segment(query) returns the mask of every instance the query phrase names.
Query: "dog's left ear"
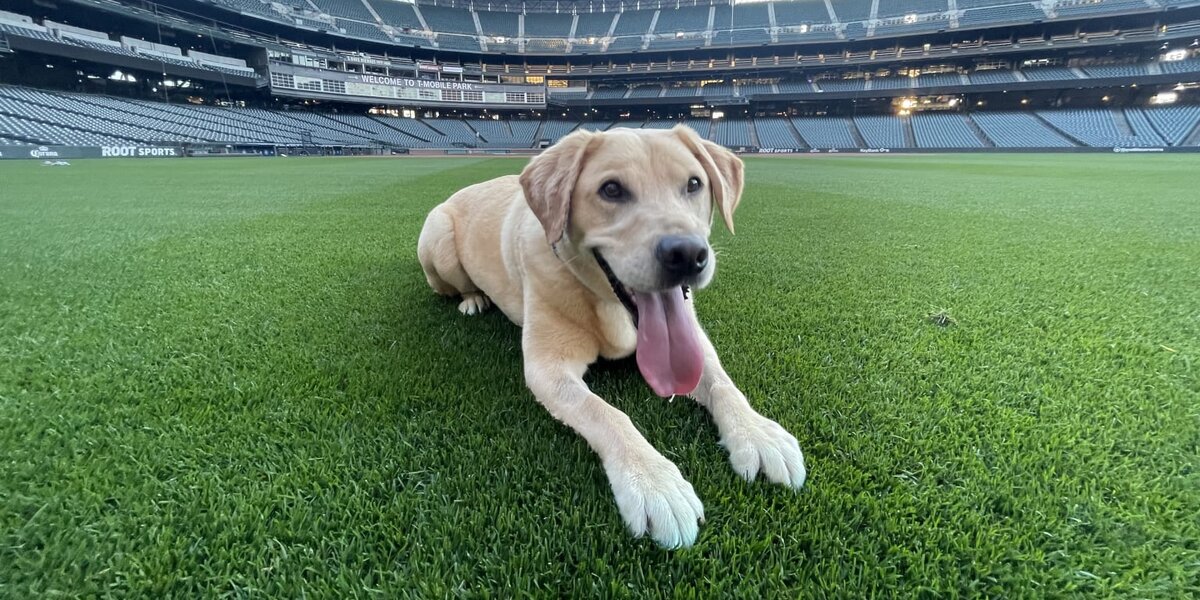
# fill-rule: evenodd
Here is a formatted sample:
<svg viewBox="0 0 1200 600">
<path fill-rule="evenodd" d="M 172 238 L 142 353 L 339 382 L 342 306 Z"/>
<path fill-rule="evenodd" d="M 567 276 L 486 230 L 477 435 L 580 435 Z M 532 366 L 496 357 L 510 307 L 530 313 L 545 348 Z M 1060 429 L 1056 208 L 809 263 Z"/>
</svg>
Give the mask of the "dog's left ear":
<svg viewBox="0 0 1200 600">
<path fill-rule="evenodd" d="M 520 180 L 526 201 L 544 229 L 548 241 L 552 246 L 564 236 L 568 225 L 571 198 L 588 149 L 593 139 L 600 134 L 580 129 L 568 135 L 530 161 L 520 175 Z"/>
<path fill-rule="evenodd" d="M 734 233 L 733 214 L 742 196 L 744 185 L 744 162 L 731 151 L 721 145 L 703 139 L 691 128 L 678 124 L 674 129 L 700 162 L 709 180 L 713 202 L 718 209 L 728 230 Z"/>
</svg>

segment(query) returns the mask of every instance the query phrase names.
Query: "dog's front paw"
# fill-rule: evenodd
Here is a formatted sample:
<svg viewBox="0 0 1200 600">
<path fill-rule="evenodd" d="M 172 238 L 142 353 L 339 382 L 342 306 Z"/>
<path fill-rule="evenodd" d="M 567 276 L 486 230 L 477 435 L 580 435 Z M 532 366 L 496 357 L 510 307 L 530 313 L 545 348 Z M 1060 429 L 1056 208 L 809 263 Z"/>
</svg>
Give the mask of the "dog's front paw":
<svg viewBox="0 0 1200 600">
<path fill-rule="evenodd" d="M 611 486 L 623 520 L 636 538 L 648 533 L 660 546 L 668 548 L 690 547 L 697 537 L 700 523 L 704 521 L 703 506 L 692 486 L 681 474 L 676 465 L 654 451 L 631 459 L 616 461 L 607 468 Z"/>
<path fill-rule="evenodd" d="M 485 294 L 477 293 L 464 293 L 458 309 L 463 315 L 471 316 L 485 312 L 491 305 L 491 301 Z"/>
<path fill-rule="evenodd" d="M 723 436 L 722 443 L 729 451 L 731 464 L 736 472 L 752 482 L 760 471 L 772 482 L 783 484 L 797 489 L 803 486 L 806 479 L 806 471 L 803 454 L 795 437 L 774 421 L 755 414 L 752 420 L 731 430 Z"/>
</svg>

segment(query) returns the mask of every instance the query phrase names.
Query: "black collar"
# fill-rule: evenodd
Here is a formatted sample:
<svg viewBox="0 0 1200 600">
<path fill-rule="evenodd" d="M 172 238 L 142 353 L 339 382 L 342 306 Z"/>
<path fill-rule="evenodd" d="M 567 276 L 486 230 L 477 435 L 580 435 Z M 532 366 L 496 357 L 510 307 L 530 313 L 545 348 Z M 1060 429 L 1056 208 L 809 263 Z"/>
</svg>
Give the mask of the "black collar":
<svg viewBox="0 0 1200 600">
<path fill-rule="evenodd" d="M 630 296 L 626 288 L 615 275 L 611 268 L 601 255 L 598 250 L 593 250 L 593 254 L 606 277 L 610 286 L 619 300 L 628 311 L 633 321 L 635 328 L 638 324 L 638 313 L 635 302 Z"/>
</svg>

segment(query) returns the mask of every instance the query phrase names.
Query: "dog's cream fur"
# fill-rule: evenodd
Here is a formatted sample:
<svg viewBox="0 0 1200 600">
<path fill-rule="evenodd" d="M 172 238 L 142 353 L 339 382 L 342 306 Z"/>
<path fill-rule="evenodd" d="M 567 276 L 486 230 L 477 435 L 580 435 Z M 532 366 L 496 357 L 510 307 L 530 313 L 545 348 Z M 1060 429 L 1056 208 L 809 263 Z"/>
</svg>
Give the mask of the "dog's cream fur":
<svg viewBox="0 0 1200 600">
<path fill-rule="evenodd" d="M 430 286 L 440 294 L 462 298 L 458 310 L 470 316 L 494 304 L 523 330 L 522 343 L 527 385 L 553 416 L 579 433 L 601 458 L 624 521 L 635 536 L 647 533 L 664 547 L 691 546 L 703 519 L 703 506 L 681 471 L 647 442 L 627 416 L 590 391 L 582 379 L 587 367 L 601 357 L 615 359 L 631 355 L 637 347 L 637 332 L 626 308 L 621 304 L 591 251 L 600 250 L 617 278 L 628 287 L 653 292 L 658 271 L 653 247 L 662 235 L 693 234 L 707 240 L 715 213 L 719 212 L 729 229 L 743 186 L 743 163 L 734 154 L 681 126 L 669 131 L 619 129 L 603 133 L 575 131 L 531 161 L 521 175 L 498 178 L 462 189 L 430 213 L 419 238 L 418 255 Z M 714 348 L 700 330 L 704 359 L 701 381 L 691 396 L 711 413 L 735 471 L 749 480 L 761 472 L 771 481 L 799 488 L 806 478 L 803 456 L 795 438 L 775 422 L 756 413 L 723 369 Z M 613 179 L 627 187 L 632 200 L 618 203 L 603 200 L 597 190 Z M 685 191 L 690 176 L 700 178 L 704 188 L 694 195 Z M 715 258 L 705 269 L 695 287 L 702 287 L 712 278 Z M 690 319 L 696 316 L 689 298 Z"/>
</svg>

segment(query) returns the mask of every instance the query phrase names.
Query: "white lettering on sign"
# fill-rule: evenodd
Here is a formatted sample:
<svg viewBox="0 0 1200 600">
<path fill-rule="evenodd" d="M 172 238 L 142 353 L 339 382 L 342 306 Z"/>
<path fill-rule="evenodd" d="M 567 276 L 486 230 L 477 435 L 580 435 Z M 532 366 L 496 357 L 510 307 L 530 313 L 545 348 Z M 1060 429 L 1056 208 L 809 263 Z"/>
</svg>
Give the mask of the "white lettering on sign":
<svg viewBox="0 0 1200 600">
<path fill-rule="evenodd" d="M 57 158 L 59 155 L 57 151 L 51 150 L 45 146 L 41 146 L 30 151 L 30 155 L 34 158 Z"/>
<path fill-rule="evenodd" d="M 481 88 L 475 84 L 466 82 L 456 82 L 394 77 L 362 74 L 359 78 L 366 83 L 386 85 L 398 87 L 442 89 L 455 90 L 475 90 Z"/>
<path fill-rule="evenodd" d="M 170 147 L 149 147 L 127 146 L 105 146 L 101 148 L 101 157 L 174 157 L 179 155 L 176 148 Z"/>
</svg>

